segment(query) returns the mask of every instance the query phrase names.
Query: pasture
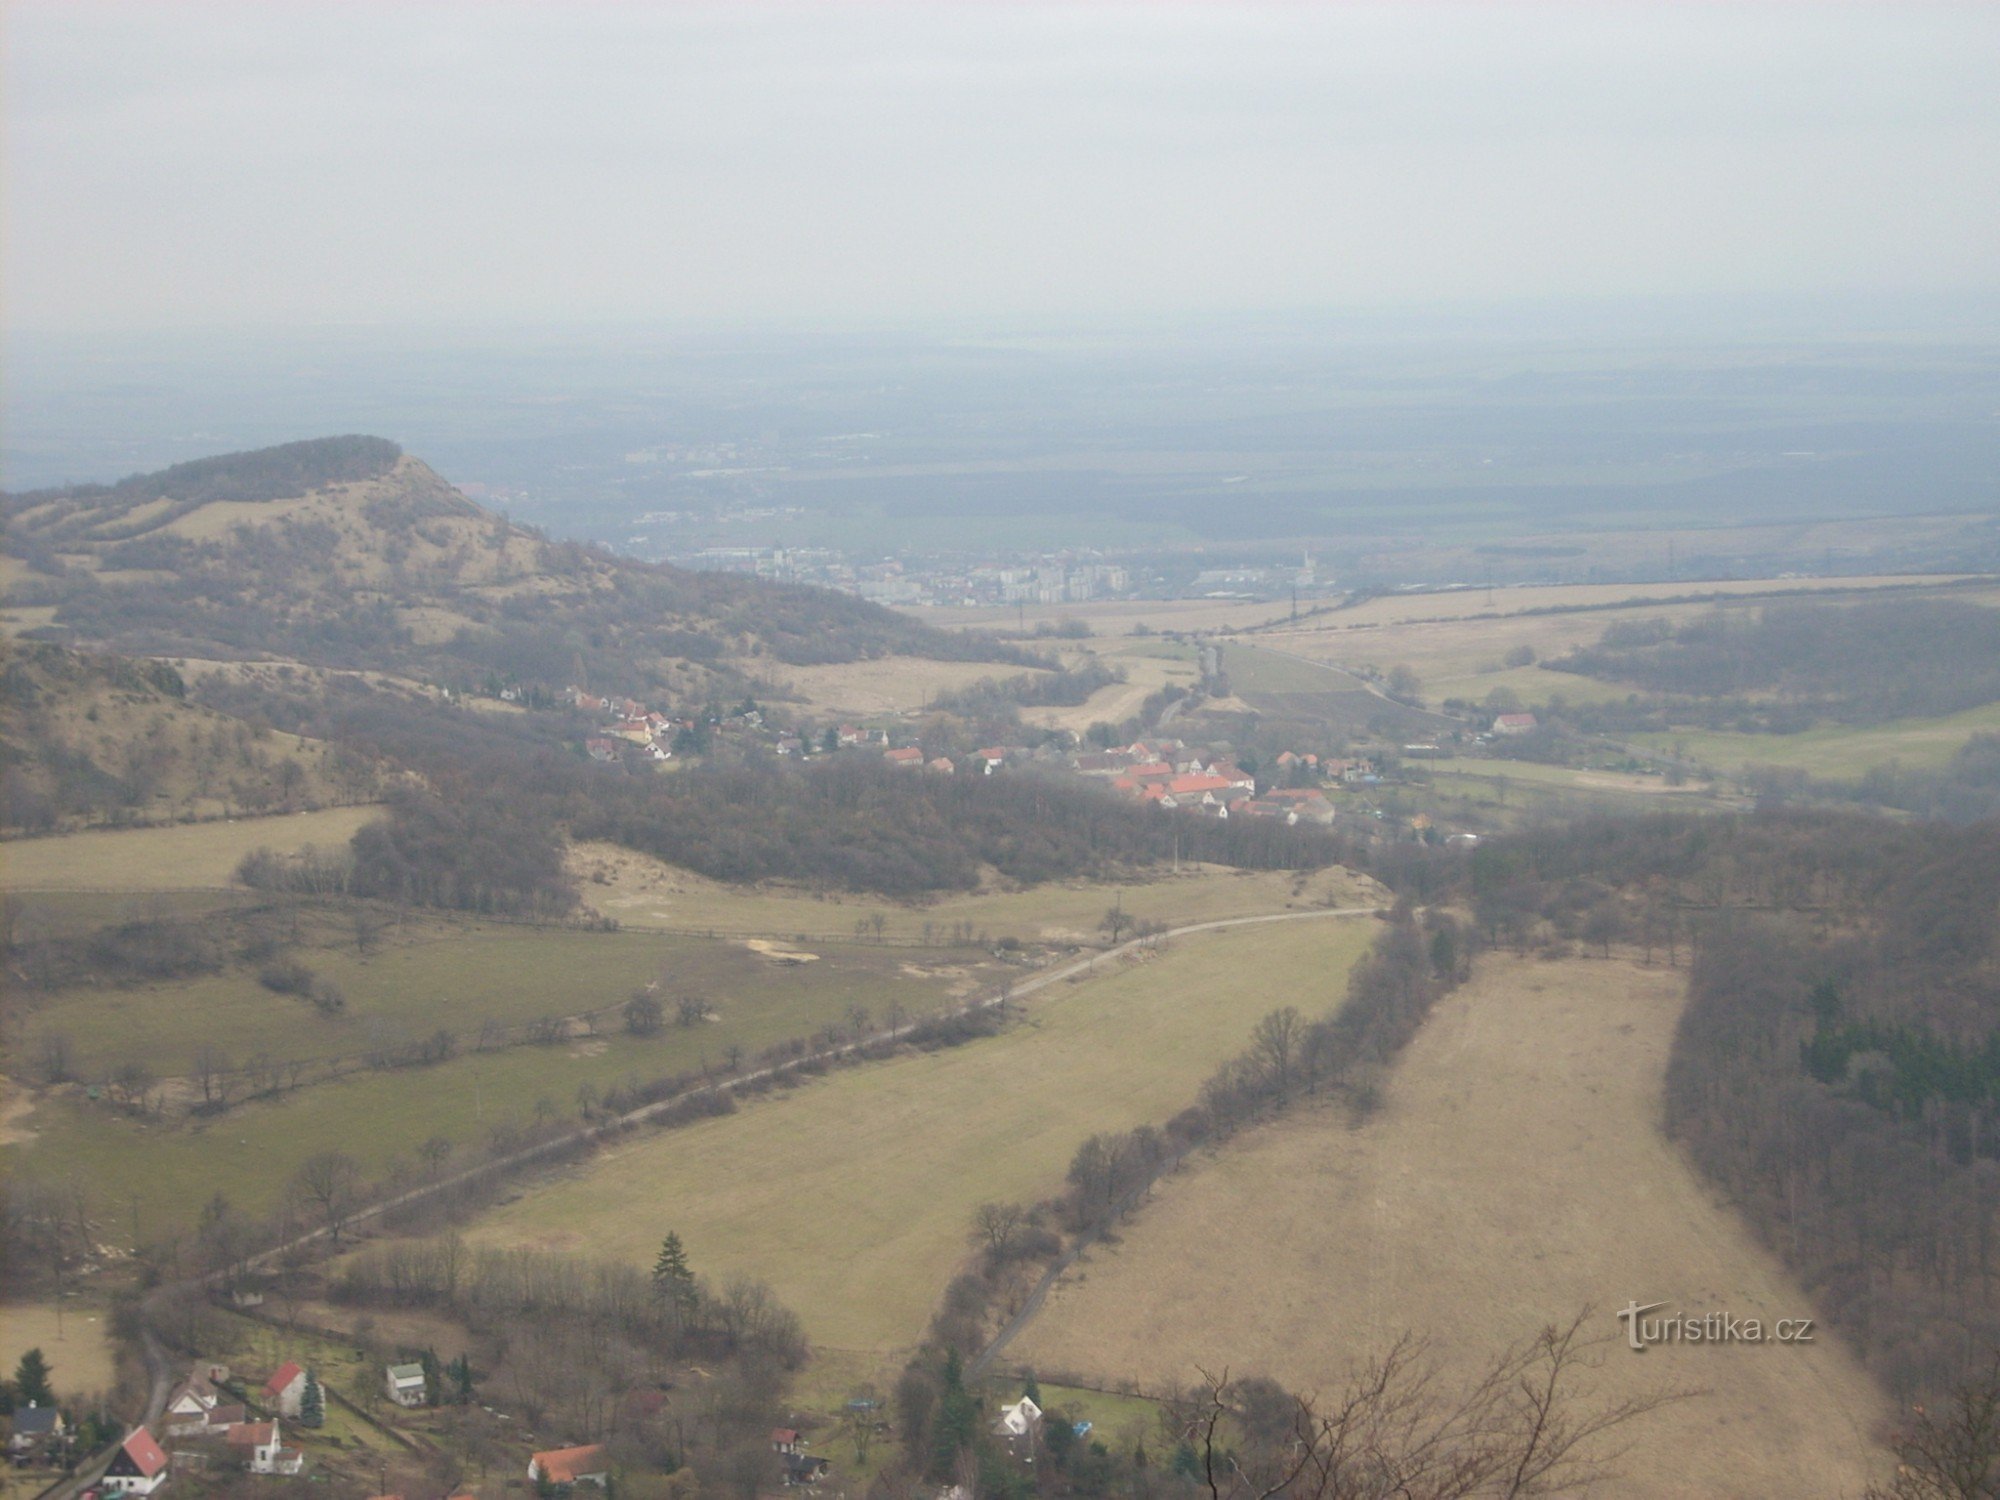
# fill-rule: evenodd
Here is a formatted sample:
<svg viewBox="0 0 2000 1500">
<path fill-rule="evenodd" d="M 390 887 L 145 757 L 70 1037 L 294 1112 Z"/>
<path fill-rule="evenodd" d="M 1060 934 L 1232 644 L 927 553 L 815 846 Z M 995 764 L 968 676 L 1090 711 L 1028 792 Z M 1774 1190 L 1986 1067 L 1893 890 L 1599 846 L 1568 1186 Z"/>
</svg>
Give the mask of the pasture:
<svg viewBox="0 0 2000 1500">
<path fill-rule="evenodd" d="M 228 887 L 242 857 L 261 846 L 291 853 L 310 844 L 328 848 L 346 844 L 358 828 L 382 815 L 376 806 L 344 806 L 303 813 L 120 830 L 89 831 L 0 843 L 0 889 L 22 891 L 94 891 L 147 892 Z"/>
<path fill-rule="evenodd" d="M 652 986 L 671 1017 L 680 997 L 700 998 L 721 1018 L 739 1007 L 799 1021 L 803 1033 L 842 1017 L 849 1006 L 897 1003 L 916 1010 L 935 997 L 969 989 L 986 955 L 942 948 L 917 955 L 848 939 L 834 948 L 823 943 L 811 962 L 784 962 L 762 956 L 741 942 L 654 934 L 424 920 L 364 956 L 351 945 L 301 948 L 290 954 L 339 988 L 347 1003 L 338 1015 L 325 1016 L 304 1000 L 266 989 L 252 966 L 232 967 L 217 975 L 121 988 L 87 987 L 61 992 L 36 1010 L 22 1028 L 30 1052 L 51 1032 L 69 1038 L 80 1077 L 95 1078 L 136 1057 L 164 1076 L 187 1074 L 201 1045 L 220 1043 L 239 1064 L 257 1055 L 318 1061 L 396 1047 L 447 1029 L 469 1051 L 487 1026 L 518 1029 L 545 1017 L 586 1017 L 605 1033 L 619 1031 L 619 1009 L 635 991 Z"/>
<path fill-rule="evenodd" d="M 987 1199 L 1035 1199 L 1059 1189 L 1074 1149 L 1088 1134 L 1163 1120 L 1187 1103 L 1216 1064 L 1245 1045 L 1255 1020 L 1278 1004 L 1322 1011 L 1343 997 L 1346 971 L 1375 936 L 1366 918 L 1280 923 L 1192 936 L 1107 974 L 1043 989 L 1028 1002 L 1024 1019 L 995 1039 L 836 1072 L 787 1095 L 750 1103 L 736 1115 L 626 1142 L 483 1217 L 468 1234 L 479 1243 L 587 1250 L 649 1265 L 667 1231 L 680 1233 L 696 1270 L 718 1280 L 740 1273 L 764 1279 L 800 1314 L 813 1341 L 887 1358 L 919 1338 L 941 1288 L 964 1253 L 972 1210 Z"/>
<path fill-rule="evenodd" d="M 1445 999 L 1389 1076 L 1382 1109 L 1358 1128 L 1332 1108 L 1305 1112 L 1240 1137 L 1161 1185 L 1114 1242 L 1089 1251 L 1004 1358 L 1103 1385 L 1130 1379 L 1151 1390 L 1195 1379 L 1196 1367 L 1268 1374 L 1294 1389 L 1333 1392 L 1358 1360 L 1408 1331 L 1426 1338 L 1447 1369 L 1467 1373 L 1508 1344 L 1589 1307 L 1588 1334 L 1606 1341 L 1588 1378 L 1593 1398 L 1607 1402 L 1671 1387 L 1700 1392 L 1624 1430 L 1617 1494 L 1641 1497 L 1856 1493 L 1882 1470 L 1873 1436 L 1885 1405 L 1865 1371 L 1830 1334 L 1809 1346 L 1678 1344 L 1635 1355 L 1614 1344 L 1616 1307 L 1665 1299 L 1673 1310 L 1772 1319 L 1812 1315 L 1811 1302 L 1659 1132 L 1663 1070 L 1684 995 L 1680 972 L 1622 961 L 1545 963 L 1487 956 L 1469 986 Z"/>
<path fill-rule="evenodd" d="M 220 1187 L 244 1211 L 274 1209 L 298 1164 L 315 1152 L 338 1146 L 378 1180 L 413 1168 L 415 1147 L 436 1135 L 452 1143 L 457 1160 L 501 1134 L 547 1119 L 575 1119 L 585 1098 L 615 1085 L 677 1074 L 833 1026 L 846 1026 L 855 1006 L 879 1020 L 893 1004 L 914 1016 L 945 1007 L 983 982 L 995 967 L 981 956 L 944 948 L 916 954 L 880 944 L 815 949 L 819 961 L 800 965 L 760 957 L 740 943 L 630 934 L 470 927 L 457 935 L 385 950 L 367 959 L 308 954 L 322 972 L 347 976 L 350 1013 L 329 1022 L 298 999 L 270 993 L 246 976 L 61 996 L 28 1020 L 31 1037 L 60 1029 L 94 1069 L 138 1060 L 162 1075 L 184 1068 L 197 1044 L 217 1042 L 239 1068 L 263 1052 L 275 1061 L 341 1055 L 352 1070 L 326 1081 L 324 1067 L 307 1067 L 303 1087 L 210 1117 L 132 1115 L 88 1099 L 81 1084 L 42 1090 L 32 1111 L 14 1116 L 2 1161 L 9 1172 L 83 1184 L 96 1211 L 108 1212 L 117 1243 L 191 1226 L 202 1204 Z M 360 1050 L 420 1039 L 441 1027 L 457 1031 L 457 1052 L 448 1062 L 410 1067 L 367 1067 Z M 547 1016 L 578 1017 L 551 1042 L 478 1050 L 480 1023 Z M 615 1009 L 634 989 L 658 979 L 668 1023 L 652 1037 L 627 1034 Z M 675 1001 L 684 993 L 704 998 L 709 1019 L 678 1025 Z M 167 1090 L 183 1103 L 198 1096 L 184 1079 Z"/>
<path fill-rule="evenodd" d="M 1196 864 L 1139 871 L 1125 881 L 1064 881 L 1017 889 L 991 888 L 914 904 L 842 892 L 819 893 L 779 886 L 747 887 L 726 885 L 613 845 L 589 842 L 573 847 L 571 866 L 591 907 L 617 918 L 622 927 L 746 936 L 779 935 L 815 942 L 853 938 L 857 926 L 882 918 L 882 934 L 890 943 L 923 944 L 926 927 L 938 943 L 963 924 L 995 941 L 1009 937 L 1024 943 L 1073 944 L 1100 940 L 1099 923 L 1115 901 L 1136 918 L 1169 926 L 1202 919 L 1368 903 L 1382 898 L 1380 888 L 1365 877 L 1339 867 L 1301 874 Z"/>
</svg>

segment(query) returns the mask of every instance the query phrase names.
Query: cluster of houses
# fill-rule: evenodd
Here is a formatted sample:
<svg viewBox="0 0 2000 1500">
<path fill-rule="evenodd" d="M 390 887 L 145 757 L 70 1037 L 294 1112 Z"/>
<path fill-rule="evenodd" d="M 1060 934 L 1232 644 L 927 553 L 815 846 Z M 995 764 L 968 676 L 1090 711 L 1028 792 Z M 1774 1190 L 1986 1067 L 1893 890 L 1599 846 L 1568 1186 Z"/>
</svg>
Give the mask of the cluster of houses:
<svg viewBox="0 0 2000 1500">
<path fill-rule="evenodd" d="M 1167 809 L 1187 809 L 1223 820 L 1232 817 L 1268 818 L 1294 825 L 1302 823 L 1329 825 L 1336 820 L 1335 806 L 1319 786 L 1274 788 L 1258 794 L 1256 779 L 1227 756 L 1190 747 L 1181 741 L 1156 739 L 1072 757 L 1073 768 L 1083 775 L 1107 779 L 1112 789 L 1142 802 Z M 1278 760 L 1287 775 L 1318 767 L 1318 757 L 1298 757 L 1287 750 Z"/>
<path fill-rule="evenodd" d="M 304 1451 L 285 1442 L 282 1422 L 302 1418 L 313 1376 L 296 1362 L 286 1362 L 274 1372 L 258 1391 L 259 1416 L 226 1388 L 231 1374 L 226 1366 L 202 1361 L 171 1391 L 155 1431 L 143 1426 L 135 1429 L 121 1443 L 94 1489 L 98 1495 L 148 1496 L 166 1482 L 174 1469 L 206 1469 L 227 1462 L 259 1476 L 299 1476 L 306 1469 Z"/>
<path fill-rule="evenodd" d="M 621 745 L 637 745 L 650 760 L 664 762 L 672 757 L 674 740 L 692 721 L 673 719 L 630 698 L 601 697 L 572 686 L 565 689 L 561 697 L 570 707 L 605 720 L 604 733 L 587 738 L 585 748 L 592 761 L 615 762 L 622 758 Z"/>
</svg>

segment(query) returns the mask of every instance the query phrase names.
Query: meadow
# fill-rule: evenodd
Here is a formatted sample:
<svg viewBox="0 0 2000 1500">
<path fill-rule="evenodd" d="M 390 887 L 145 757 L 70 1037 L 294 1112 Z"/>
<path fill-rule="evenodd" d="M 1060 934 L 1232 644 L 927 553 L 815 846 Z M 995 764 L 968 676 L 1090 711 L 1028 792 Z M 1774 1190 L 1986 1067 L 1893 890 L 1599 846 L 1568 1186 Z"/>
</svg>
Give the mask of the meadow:
<svg viewBox="0 0 2000 1500">
<path fill-rule="evenodd" d="M 927 927 L 933 941 L 944 942 L 954 928 L 967 924 L 973 936 L 1062 945 L 1100 941 L 1099 923 L 1115 902 L 1137 919 L 1167 925 L 1214 918 L 1365 903 L 1380 897 L 1379 886 L 1356 873 L 1335 867 L 1305 875 L 1189 863 L 1178 869 L 1142 869 L 1123 881 L 1063 881 L 1016 889 L 996 887 L 921 903 L 898 903 L 850 893 L 817 893 L 778 886 L 729 886 L 605 843 L 583 843 L 574 847 L 571 863 L 588 904 L 630 928 L 747 936 L 780 935 L 808 942 L 847 939 L 880 916 L 883 936 L 890 943 L 923 944 Z"/>
<path fill-rule="evenodd" d="M 1543 962 L 1486 956 L 1469 985 L 1445 999 L 1390 1074 L 1381 1109 L 1358 1127 L 1333 1108 L 1303 1112 L 1245 1134 L 1161 1185 L 1113 1241 L 1090 1250 L 1004 1357 L 1009 1363 L 1158 1391 L 1196 1378 L 1196 1367 L 1267 1374 L 1295 1389 L 1330 1392 L 1363 1357 L 1410 1331 L 1426 1339 L 1447 1370 L 1470 1371 L 1506 1344 L 1589 1307 L 1588 1336 L 1617 1336 L 1612 1310 L 1634 1299 L 1770 1319 L 1811 1315 L 1810 1300 L 1659 1132 L 1661 1079 L 1684 994 L 1681 972 L 1622 960 Z M 1678 1345 L 1650 1350 L 1642 1361 L 1608 1349 L 1584 1377 L 1593 1399 L 1611 1401 L 1671 1387 L 1695 1393 L 1626 1430 L 1617 1493 L 1642 1497 L 1854 1493 L 1881 1468 L 1873 1437 L 1884 1403 L 1864 1369 L 1830 1333 L 1808 1347 Z"/>
<path fill-rule="evenodd" d="M 227 887 L 243 857 L 261 845 L 289 853 L 313 844 L 325 849 L 346 844 L 358 828 L 382 815 L 374 806 L 346 806 L 289 815 L 234 819 L 136 829 L 77 832 L 58 837 L 8 841 L 0 846 L 0 889 L 20 891 L 99 891 L 144 892 Z"/>
<path fill-rule="evenodd" d="M 801 1316 L 814 1342 L 888 1358 L 920 1336 L 940 1289 L 965 1253 L 971 1210 L 985 1199 L 1035 1199 L 1058 1190 L 1075 1147 L 1089 1134 L 1163 1120 L 1188 1103 L 1215 1064 L 1246 1044 L 1254 1020 L 1279 1004 L 1316 1012 L 1339 1002 L 1347 970 L 1375 936 L 1369 920 L 1288 922 L 1191 936 L 1100 976 L 1053 986 L 1027 1002 L 1025 1018 L 992 1040 L 836 1072 L 786 1095 L 750 1103 L 733 1116 L 623 1143 L 484 1216 L 468 1234 L 479 1243 L 584 1249 L 648 1265 L 668 1230 L 680 1233 L 697 1270 L 719 1281 L 739 1272 L 766 1280 Z"/>
<path fill-rule="evenodd" d="M 308 1069 L 305 1086 L 276 1098 L 244 1102 L 217 1116 L 133 1115 L 92 1100 L 82 1084 L 42 1090 L 32 1110 L 15 1115 L 1 1159 L 10 1173 L 81 1185 L 116 1243 L 140 1243 L 189 1226 L 216 1190 L 252 1214 L 272 1210 L 301 1162 L 318 1150 L 341 1148 L 376 1180 L 413 1167 L 416 1146 L 436 1136 L 451 1142 L 460 1160 L 504 1131 L 577 1115 L 585 1099 L 616 1085 L 674 1074 L 845 1024 L 857 1005 L 880 1021 L 892 1005 L 915 1017 L 950 1005 L 998 971 L 984 956 L 943 948 L 922 953 L 851 942 L 804 965 L 765 959 L 734 941 L 471 926 L 458 933 L 361 957 L 309 955 L 316 966 L 350 984 L 350 1014 L 328 1023 L 297 999 L 271 994 L 246 976 L 60 996 L 27 1020 L 30 1037 L 61 1028 L 81 1058 L 111 1063 L 139 1060 L 162 1072 L 181 1066 L 200 1041 L 217 1041 L 240 1066 L 262 1047 L 276 1057 L 353 1055 L 356 1041 L 387 1045 L 457 1026 L 459 1049 L 450 1061 L 427 1066 L 356 1070 L 327 1082 Z M 567 1015 L 619 1004 L 636 988 L 658 979 L 668 1022 L 655 1036 L 630 1036 L 615 1011 L 571 1026 L 560 1041 L 477 1051 L 476 1022 Z M 675 1000 L 683 992 L 702 996 L 710 1018 L 677 1025 Z M 186 1103 L 193 1085 L 181 1081 L 170 1092 Z"/>
<path fill-rule="evenodd" d="M 1894 762 L 1913 769 L 1940 769 L 1973 735 L 2000 732 L 2000 704 L 1990 704 L 1947 716 L 1903 719 L 1869 726 L 1824 725 L 1794 734 L 1752 734 L 1687 730 L 1631 736 L 1633 742 L 1714 768 L 1736 770 L 1759 765 L 1806 771 L 1819 779 L 1855 779 L 1872 768 Z"/>
</svg>

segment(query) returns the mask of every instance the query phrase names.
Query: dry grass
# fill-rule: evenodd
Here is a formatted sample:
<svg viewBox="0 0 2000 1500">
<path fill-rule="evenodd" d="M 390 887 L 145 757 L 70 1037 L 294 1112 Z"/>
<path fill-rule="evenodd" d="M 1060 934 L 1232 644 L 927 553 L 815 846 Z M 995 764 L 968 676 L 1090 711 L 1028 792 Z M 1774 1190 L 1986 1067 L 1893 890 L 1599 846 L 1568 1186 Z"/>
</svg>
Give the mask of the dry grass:
<svg viewBox="0 0 2000 1500">
<path fill-rule="evenodd" d="M 1044 1368 L 1162 1383 L 1193 1377 L 1195 1366 L 1266 1372 L 1297 1389 L 1332 1390 L 1356 1357 L 1415 1329 L 1454 1367 L 1474 1367 L 1500 1347 L 1590 1304 L 1596 1333 L 1617 1334 L 1614 1310 L 1632 1300 L 1765 1318 L 1811 1316 L 1811 1303 L 1659 1132 L 1661 1078 L 1684 991 L 1681 973 L 1619 961 L 1546 964 L 1492 957 L 1469 986 L 1443 1003 L 1391 1077 L 1383 1110 L 1358 1130 L 1328 1110 L 1245 1136 L 1158 1193 L 1114 1246 L 1093 1251 L 1007 1355 Z M 1634 1427 L 1616 1494 L 1640 1497 L 1855 1493 L 1880 1467 L 1872 1436 L 1885 1411 L 1881 1396 L 1844 1347 L 1824 1333 L 1813 1346 L 1677 1345 L 1637 1354 L 1607 1346 L 1594 1384 L 1607 1399 L 1673 1386 L 1701 1391 Z"/>
<path fill-rule="evenodd" d="M 291 852 L 312 843 L 324 848 L 344 845 L 360 826 L 382 815 L 376 806 L 353 806 L 296 814 L 116 831 L 89 831 L 48 838 L 14 841 L 0 845 L 0 889 L 32 891 L 114 890 L 137 892 L 226 888 L 242 858 L 260 845 Z"/>
<path fill-rule="evenodd" d="M 1319 1009 L 1339 997 L 1347 969 L 1375 934 L 1367 920 L 1277 923 L 1181 939 L 1170 951 L 1087 982 L 1044 989 L 1029 1002 L 1027 1021 L 988 1041 L 839 1072 L 788 1097 L 751 1103 L 738 1115 L 635 1141 L 485 1217 L 471 1233 L 480 1243 L 572 1247 L 648 1265 L 668 1229 L 681 1233 L 696 1269 L 719 1280 L 738 1272 L 766 1279 L 801 1315 L 814 1341 L 888 1357 L 919 1337 L 942 1286 L 963 1254 L 972 1209 L 985 1199 L 1032 1199 L 1059 1189 L 1073 1149 L 1090 1133 L 1162 1120 L 1187 1103 L 1216 1062 L 1245 1045 L 1255 1019 L 1279 1003 Z"/>
</svg>

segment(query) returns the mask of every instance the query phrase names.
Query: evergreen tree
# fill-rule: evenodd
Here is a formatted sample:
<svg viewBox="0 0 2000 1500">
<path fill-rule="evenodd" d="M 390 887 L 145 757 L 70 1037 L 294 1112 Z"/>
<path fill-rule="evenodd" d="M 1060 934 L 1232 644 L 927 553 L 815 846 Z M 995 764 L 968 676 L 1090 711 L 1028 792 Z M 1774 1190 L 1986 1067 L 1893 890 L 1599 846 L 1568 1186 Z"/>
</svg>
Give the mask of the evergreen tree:
<svg viewBox="0 0 2000 1500">
<path fill-rule="evenodd" d="M 50 1381 L 51 1367 L 38 1346 L 25 1351 L 18 1362 L 13 1383 L 16 1406 L 36 1405 L 46 1406 L 55 1404 Z"/>
<path fill-rule="evenodd" d="M 434 1407 L 440 1404 L 442 1393 L 442 1378 L 441 1369 L 434 1350 L 427 1347 L 422 1353 L 421 1360 L 425 1390 L 425 1405 Z"/>
<path fill-rule="evenodd" d="M 463 1353 L 447 1367 L 447 1372 L 454 1384 L 454 1398 L 458 1405 L 470 1405 L 474 1392 L 473 1374 L 468 1355 Z"/>
<path fill-rule="evenodd" d="M 948 1477 L 954 1473 L 961 1452 L 974 1446 L 977 1435 L 977 1407 L 964 1385 L 962 1362 L 956 1347 L 947 1352 L 935 1422 L 932 1470 L 934 1477 Z"/>
<path fill-rule="evenodd" d="M 1038 1409 L 1042 1406 L 1042 1395 L 1034 1375 L 1031 1370 L 1026 1376 L 1022 1391 L 1023 1396 L 1034 1403 Z"/>
<path fill-rule="evenodd" d="M 309 1429 L 320 1429 L 325 1423 L 325 1401 L 324 1392 L 314 1370 L 309 1368 L 306 1373 L 306 1383 L 302 1394 L 299 1420 L 301 1425 Z"/>
<path fill-rule="evenodd" d="M 682 1318 L 691 1316 L 698 1301 L 694 1275 L 688 1263 L 684 1247 L 677 1232 L 669 1232 L 664 1239 L 652 1273 L 655 1297 Z"/>
</svg>

